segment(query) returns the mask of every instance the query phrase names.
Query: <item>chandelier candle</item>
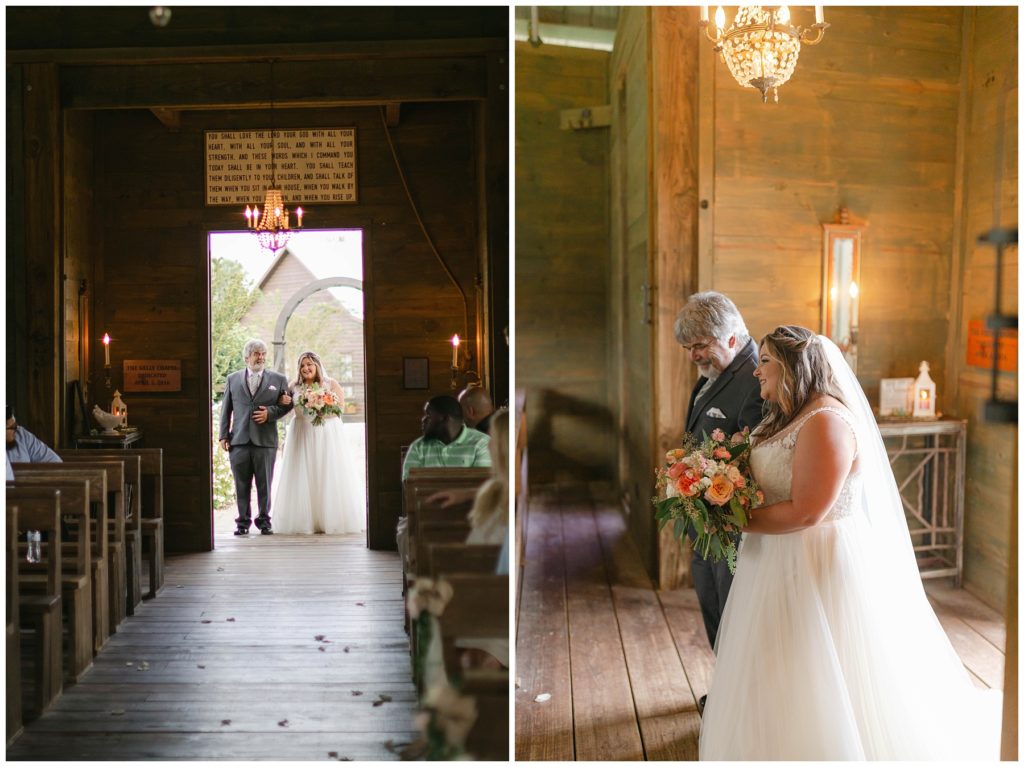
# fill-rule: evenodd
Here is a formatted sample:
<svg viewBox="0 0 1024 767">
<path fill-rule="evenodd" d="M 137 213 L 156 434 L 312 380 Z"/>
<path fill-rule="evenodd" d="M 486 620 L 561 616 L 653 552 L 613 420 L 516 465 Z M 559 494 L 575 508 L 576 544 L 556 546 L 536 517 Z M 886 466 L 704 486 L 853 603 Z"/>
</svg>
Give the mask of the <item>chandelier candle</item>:
<svg viewBox="0 0 1024 767">
<path fill-rule="evenodd" d="M 109 368 L 111 363 L 110 362 L 109 346 L 111 340 L 109 334 L 105 333 L 102 339 L 102 343 L 104 344 L 105 360 L 105 366 Z"/>
</svg>

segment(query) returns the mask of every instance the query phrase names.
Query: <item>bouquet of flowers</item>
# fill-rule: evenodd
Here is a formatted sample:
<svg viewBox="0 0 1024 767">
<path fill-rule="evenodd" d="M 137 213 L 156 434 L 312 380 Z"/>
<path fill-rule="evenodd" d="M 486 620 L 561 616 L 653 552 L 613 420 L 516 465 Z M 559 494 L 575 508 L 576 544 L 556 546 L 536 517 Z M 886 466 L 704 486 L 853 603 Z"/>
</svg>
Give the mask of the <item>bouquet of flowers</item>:
<svg viewBox="0 0 1024 767">
<path fill-rule="evenodd" d="M 660 530 L 674 520 L 673 534 L 681 543 L 690 530 L 695 534 L 694 549 L 704 558 L 717 562 L 726 559 L 730 572 L 735 572 L 737 544 L 741 527 L 747 524 L 749 510 L 764 504 L 764 496 L 751 479 L 749 467 L 750 443 L 749 427 L 728 439 L 722 430 L 716 429 L 699 441 L 691 435 L 686 435 L 681 448 L 666 452 L 666 465 L 656 471 L 659 496 L 653 499 Z"/>
<path fill-rule="evenodd" d="M 296 404 L 303 412 L 312 417 L 312 425 L 317 426 L 323 425 L 325 419 L 340 416 L 344 411 L 344 401 L 330 390 L 322 389 L 318 383 L 300 387 L 295 399 Z"/>
</svg>

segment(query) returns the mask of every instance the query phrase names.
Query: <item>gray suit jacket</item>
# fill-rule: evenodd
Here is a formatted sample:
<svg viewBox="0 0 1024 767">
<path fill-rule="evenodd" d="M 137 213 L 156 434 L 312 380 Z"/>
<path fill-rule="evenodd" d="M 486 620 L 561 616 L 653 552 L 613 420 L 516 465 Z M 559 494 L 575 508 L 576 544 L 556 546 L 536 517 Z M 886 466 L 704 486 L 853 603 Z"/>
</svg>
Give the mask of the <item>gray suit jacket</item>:
<svg viewBox="0 0 1024 767">
<path fill-rule="evenodd" d="M 293 404 L 280 406 L 276 404 L 278 397 L 288 389 L 288 382 L 284 375 L 264 368 L 259 388 L 254 395 L 250 394 L 247 383 L 247 371 L 243 369 L 230 374 L 227 379 L 220 418 L 220 440 L 228 439 L 231 445 L 241 445 L 250 444 L 263 447 L 277 447 L 278 439 L 277 420 L 292 410 Z M 253 410 L 261 406 L 267 407 L 268 419 L 264 424 L 256 424 L 252 419 Z"/>
</svg>

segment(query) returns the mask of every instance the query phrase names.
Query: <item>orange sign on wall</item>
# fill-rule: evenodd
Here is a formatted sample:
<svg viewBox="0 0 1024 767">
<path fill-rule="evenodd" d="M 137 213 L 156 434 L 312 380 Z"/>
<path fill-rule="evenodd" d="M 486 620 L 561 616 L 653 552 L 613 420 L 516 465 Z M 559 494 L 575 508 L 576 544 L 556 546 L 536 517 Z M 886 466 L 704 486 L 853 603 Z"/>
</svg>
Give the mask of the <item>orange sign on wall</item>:
<svg viewBox="0 0 1024 767">
<path fill-rule="evenodd" d="M 970 320 L 968 328 L 967 349 L 966 360 L 968 365 L 991 369 L 994 341 L 993 332 L 985 327 L 985 323 L 981 320 Z M 998 353 L 998 370 L 1005 372 L 1016 372 L 1018 351 L 1017 344 L 1017 329 L 1000 330 Z"/>
</svg>

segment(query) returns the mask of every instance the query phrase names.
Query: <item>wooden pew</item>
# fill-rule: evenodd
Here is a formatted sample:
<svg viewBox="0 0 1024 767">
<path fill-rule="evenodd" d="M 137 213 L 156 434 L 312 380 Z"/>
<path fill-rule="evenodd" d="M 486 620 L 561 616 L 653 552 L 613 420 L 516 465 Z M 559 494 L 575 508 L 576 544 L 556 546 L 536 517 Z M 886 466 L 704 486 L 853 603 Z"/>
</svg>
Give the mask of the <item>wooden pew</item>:
<svg viewBox="0 0 1024 767">
<path fill-rule="evenodd" d="M 41 561 L 45 562 L 47 578 L 45 593 L 26 595 L 19 589 L 18 599 L 20 628 L 23 635 L 29 631 L 32 635 L 30 656 L 33 663 L 31 686 L 22 702 L 24 720 L 28 722 L 40 716 L 63 692 L 61 625 L 61 547 L 57 545 L 41 545 Z M 45 491 L 41 489 L 36 498 L 21 497 L 16 504 L 17 508 L 15 540 L 19 534 L 35 531 L 46 534 L 49 542 L 60 541 L 60 492 L 56 490 Z M 18 558 L 19 582 L 23 573 L 22 566 L 28 562 Z"/>
<path fill-rule="evenodd" d="M 420 567 L 419 560 L 421 553 L 424 558 L 426 549 L 421 550 L 424 532 L 432 542 L 459 542 L 464 540 L 469 531 L 466 515 L 469 507 L 445 510 L 426 503 L 426 499 L 437 492 L 448 490 L 476 489 L 491 476 L 490 468 L 424 468 L 411 469 L 403 490 L 403 502 L 409 539 L 409 549 L 410 559 L 408 576 L 413 576 L 426 568 L 426 560 Z"/>
<path fill-rule="evenodd" d="M 148 561 L 149 577 L 148 591 L 143 595 L 143 599 L 153 598 L 164 584 L 164 537 L 162 448 L 149 448 L 107 449 L 62 450 L 61 455 L 68 454 L 92 456 L 105 459 L 116 459 L 123 456 L 137 456 L 140 460 L 141 486 L 136 493 L 141 505 L 141 515 L 139 519 L 142 537 L 142 555 Z"/>
<path fill-rule="evenodd" d="M 508 597 L 508 575 L 447 574 L 442 578 L 452 585 L 453 595 L 439 619 L 445 667 L 450 678 L 463 694 L 474 696 L 477 701 L 478 717 L 467 739 L 466 748 L 475 758 L 483 760 L 508 760 L 509 675 L 506 670 L 464 670 L 460 667 L 458 648 L 454 645 L 458 639 L 499 639 L 509 642 Z"/>
<path fill-rule="evenodd" d="M 465 574 L 495 574 L 497 562 L 501 547 L 497 545 L 478 545 L 459 543 L 433 543 L 428 546 L 428 575 L 432 578 L 458 573 Z"/>
<path fill-rule="evenodd" d="M 17 507 L 8 501 L 6 509 L 7 560 L 6 645 L 6 741 L 8 747 L 22 733 L 21 681 L 20 666 L 21 661 L 18 583 L 18 540 Z"/>
<path fill-rule="evenodd" d="M 125 562 L 126 598 L 125 609 L 126 615 L 133 615 L 136 607 L 142 602 L 141 576 L 142 568 L 142 541 L 143 537 L 141 504 L 142 498 L 142 458 L 133 451 L 125 450 L 114 450 L 69 449 L 57 451 L 59 456 L 67 463 L 87 463 L 99 461 L 123 461 L 125 465 Z"/>
<path fill-rule="evenodd" d="M 57 490 L 61 492 L 62 548 L 62 609 L 66 625 L 64 652 L 65 683 L 74 683 L 91 667 L 94 653 L 94 636 L 92 603 L 89 484 L 88 479 L 55 481 L 50 478 L 26 477 L 20 481 L 6 484 L 7 498 L 16 503 L 23 498 L 37 497 L 51 490 Z M 27 564 L 22 566 L 21 589 L 23 593 L 45 592 L 47 575 L 43 566 Z M 19 548 L 27 553 L 26 543 Z"/>
<path fill-rule="evenodd" d="M 105 469 L 78 465 L 72 466 L 62 463 L 35 463 L 31 464 L 14 464 L 17 483 L 33 477 L 40 477 L 42 482 L 55 482 L 63 480 L 89 480 L 89 497 L 92 514 L 91 565 L 94 653 L 98 653 L 109 638 L 111 631 L 110 602 L 110 563 L 108 499 L 106 489 L 107 473 Z"/>
</svg>

